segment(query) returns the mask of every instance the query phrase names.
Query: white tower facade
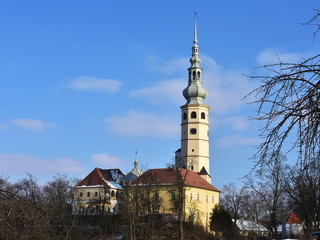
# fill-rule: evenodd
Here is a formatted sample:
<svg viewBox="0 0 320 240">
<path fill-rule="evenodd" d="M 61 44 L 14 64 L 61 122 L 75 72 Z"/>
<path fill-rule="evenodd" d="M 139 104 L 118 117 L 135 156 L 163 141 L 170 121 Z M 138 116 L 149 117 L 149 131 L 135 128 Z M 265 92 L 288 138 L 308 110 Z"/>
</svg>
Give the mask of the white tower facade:
<svg viewBox="0 0 320 240">
<path fill-rule="evenodd" d="M 183 90 L 183 95 L 187 101 L 185 105 L 181 106 L 181 112 L 182 116 L 181 125 L 181 150 L 176 152 L 176 166 L 192 170 L 198 173 L 206 180 L 211 183 L 209 159 L 209 119 L 208 114 L 209 110 L 209 106 L 205 105 L 203 102 L 207 95 L 207 91 L 202 85 L 202 69 L 200 65 L 199 51 L 197 37 L 196 19 L 195 18 L 194 29 L 194 37 L 192 49 L 192 56 L 190 59 L 191 66 L 188 70 L 188 86 Z"/>
</svg>

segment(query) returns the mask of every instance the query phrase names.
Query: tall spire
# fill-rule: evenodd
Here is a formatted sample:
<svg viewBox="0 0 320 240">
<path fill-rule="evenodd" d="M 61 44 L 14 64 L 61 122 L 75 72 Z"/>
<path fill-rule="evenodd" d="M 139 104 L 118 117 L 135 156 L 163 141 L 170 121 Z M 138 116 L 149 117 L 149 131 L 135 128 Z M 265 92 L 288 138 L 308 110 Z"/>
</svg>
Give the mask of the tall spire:
<svg viewBox="0 0 320 240">
<path fill-rule="evenodd" d="M 194 12 L 194 42 L 193 40 L 194 45 L 197 45 L 197 41 L 198 43 L 197 39 L 197 35 L 196 20 L 196 12 Z"/>
<path fill-rule="evenodd" d="M 203 99 L 207 97 L 207 93 L 206 89 L 202 86 L 202 69 L 200 66 L 201 60 L 199 57 L 199 49 L 197 43 L 198 43 L 197 36 L 196 18 L 196 14 L 195 12 L 194 21 L 194 36 L 192 50 L 192 56 L 190 59 L 191 66 L 188 70 L 189 72 L 188 81 L 188 85 L 185 89 L 184 88 L 183 95 L 187 101 L 187 104 L 203 104 Z"/>
</svg>

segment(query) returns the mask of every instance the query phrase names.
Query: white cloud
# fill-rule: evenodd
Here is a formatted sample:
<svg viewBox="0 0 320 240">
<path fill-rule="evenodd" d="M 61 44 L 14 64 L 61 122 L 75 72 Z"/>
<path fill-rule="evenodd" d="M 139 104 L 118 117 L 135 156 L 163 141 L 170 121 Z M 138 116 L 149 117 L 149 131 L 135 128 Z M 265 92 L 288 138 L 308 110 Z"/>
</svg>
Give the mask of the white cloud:
<svg viewBox="0 0 320 240">
<path fill-rule="evenodd" d="M 116 92 L 121 89 L 122 84 L 123 83 L 117 80 L 99 78 L 91 76 L 84 76 L 82 77 L 76 78 L 71 80 L 71 81 L 67 86 L 75 90 L 82 91 L 95 91 L 112 92 Z"/>
<path fill-rule="evenodd" d="M 244 105 L 245 103 L 242 99 L 256 87 L 255 83 L 248 78 L 243 76 L 243 72 L 225 69 L 218 65 L 215 60 L 208 56 L 202 55 L 202 66 L 204 70 L 203 75 L 203 86 L 207 89 L 208 95 L 207 99 L 204 100 L 204 103 L 210 105 L 215 113 L 220 115 L 234 111 Z M 171 69 L 177 71 L 183 70 L 183 75 L 179 78 L 162 81 L 154 85 L 132 91 L 130 95 L 154 104 L 166 104 L 170 103 L 176 106 L 185 103 L 184 97 L 182 95 L 182 90 L 187 87 L 188 81 L 187 67 L 183 64 L 178 64 Z M 162 60 L 158 63 L 156 63 L 157 58 L 154 57 L 153 61 L 156 66 L 161 66 Z M 169 60 L 167 64 L 171 66 L 171 63 L 173 66 L 175 61 Z M 163 69 L 160 67 L 158 68 L 164 71 L 167 67 Z"/>
<path fill-rule="evenodd" d="M 101 153 L 103 154 L 95 154 L 91 156 L 91 159 L 94 164 L 98 167 L 103 168 L 119 168 L 119 167 L 123 166 L 123 161 L 119 158 L 115 156 L 111 156 L 105 153 Z"/>
<path fill-rule="evenodd" d="M 148 67 L 152 70 L 157 71 L 163 74 L 169 75 L 175 73 L 179 71 L 185 71 L 188 67 L 189 59 L 185 57 L 176 58 L 176 59 L 167 60 L 154 56 L 149 56 L 147 57 L 147 61 Z"/>
<path fill-rule="evenodd" d="M 257 62 L 262 65 L 272 64 L 279 63 L 279 61 L 283 62 L 284 63 L 292 63 L 297 62 L 303 59 L 304 58 L 310 57 L 312 54 L 312 52 L 298 53 L 281 52 L 281 51 L 274 49 L 270 48 L 264 50 L 259 54 L 257 58 Z"/>
<path fill-rule="evenodd" d="M 55 124 L 48 122 L 40 120 L 34 119 L 17 118 L 10 121 L 10 124 L 18 127 L 34 131 L 43 131 L 48 128 L 52 128 L 56 126 Z"/>
<path fill-rule="evenodd" d="M 179 124 L 178 120 L 176 117 L 160 115 L 152 114 L 134 110 L 130 110 L 125 116 L 110 117 L 105 120 L 107 124 L 107 131 L 119 134 L 125 136 L 141 136 L 164 137 L 168 137 L 177 136 L 179 133 L 179 128 L 177 127 Z"/>
<path fill-rule="evenodd" d="M 76 160 L 68 158 L 48 159 L 37 158 L 32 156 L 20 154 L 0 154 L 1 171 L 8 171 L 18 173 L 24 173 L 29 172 L 32 174 L 43 173 L 47 174 L 66 173 L 80 173 L 84 171 L 83 167 Z"/>
<path fill-rule="evenodd" d="M 258 144 L 259 144 L 259 138 L 249 137 L 242 136 L 238 135 L 232 135 L 230 136 L 229 136 L 222 138 L 216 140 L 216 145 L 221 148 L 227 148 L 244 146 L 248 147 L 250 146 L 254 146 Z"/>
<path fill-rule="evenodd" d="M 159 82 L 156 84 L 152 86 L 139 89 L 131 91 L 130 96 L 142 99 L 146 99 L 150 102 L 154 104 L 172 103 L 176 103 L 180 102 L 181 105 L 183 100 L 182 94 L 182 90 L 186 87 L 186 82 L 182 79 L 170 79 L 172 80 L 163 81 Z"/>
</svg>

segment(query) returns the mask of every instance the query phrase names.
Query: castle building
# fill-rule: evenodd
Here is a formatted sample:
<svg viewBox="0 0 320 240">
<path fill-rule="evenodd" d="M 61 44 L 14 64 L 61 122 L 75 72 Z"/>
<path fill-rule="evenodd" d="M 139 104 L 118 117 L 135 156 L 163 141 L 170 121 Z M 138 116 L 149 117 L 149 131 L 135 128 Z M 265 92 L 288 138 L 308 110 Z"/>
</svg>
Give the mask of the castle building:
<svg viewBox="0 0 320 240">
<path fill-rule="evenodd" d="M 179 216 L 183 216 L 182 221 L 188 221 L 202 226 L 208 229 L 210 220 L 210 214 L 215 206 L 219 204 L 219 199 L 220 191 L 209 183 L 194 171 L 183 168 L 162 168 L 158 169 L 150 169 L 145 172 L 139 177 L 130 183 L 125 190 L 126 201 L 131 211 L 129 214 L 139 213 L 141 215 L 151 215 L 155 213 L 159 213 L 163 215 Z"/>
<path fill-rule="evenodd" d="M 130 216 L 137 216 L 150 215 L 156 213 L 183 216 L 182 221 L 191 221 L 208 228 L 210 213 L 215 206 L 219 204 L 220 191 L 211 184 L 209 149 L 209 106 L 203 102 L 207 95 L 207 91 L 202 85 L 202 69 L 200 66 L 199 49 L 198 45 L 196 21 L 194 22 L 194 34 L 192 50 L 192 55 L 190 59 L 191 66 L 188 70 L 188 85 L 183 91 L 183 95 L 186 100 L 186 104 L 181 107 L 181 148 L 176 151 L 175 166 L 170 168 L 150 169 L 143 173 L 138 167 L 137 152 L 133 170 L 129 172 L 126 177 L 119 169 L 110 169 L 104 170 L 96 168 L 74 188 L 75 197 L 74 212 L 83 213 L 91 213 L 102 212 L 119 213 L 123 202 L 126 203 L 125 209 Z"/>
<path fill-rule="evenodd" d="M 124 193 L 122 185 L 122 182 L 124 175 L 120 169 L 105 169 L 95 168 L 92 172 L 87 175 L 83 180 L 78 183 L 74 189 L 74 195 L 73 212 L 74 214 L 89 215 L 112 214 L 116 214 L 120 213 L 121 207 L 123 203 L 124 197 Z"/>
</svg>

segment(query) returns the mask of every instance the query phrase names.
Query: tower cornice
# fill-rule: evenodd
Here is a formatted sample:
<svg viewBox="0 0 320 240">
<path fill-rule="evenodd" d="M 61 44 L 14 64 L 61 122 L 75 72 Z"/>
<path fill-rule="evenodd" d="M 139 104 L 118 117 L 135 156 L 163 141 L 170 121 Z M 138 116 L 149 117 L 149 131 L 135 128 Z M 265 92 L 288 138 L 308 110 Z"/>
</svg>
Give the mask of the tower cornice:
<svg viewBox="0 0 320 240">
<path fill-rule="evenodd" d="M 209 110 L 210 110 L 210 106 L 203 104 L 186 104 L 184 105 L 183 105 L 179 108 L 183 109 L 188 108 L 196 108 L 200 107 L 207 108 Z"/>
</svg>

